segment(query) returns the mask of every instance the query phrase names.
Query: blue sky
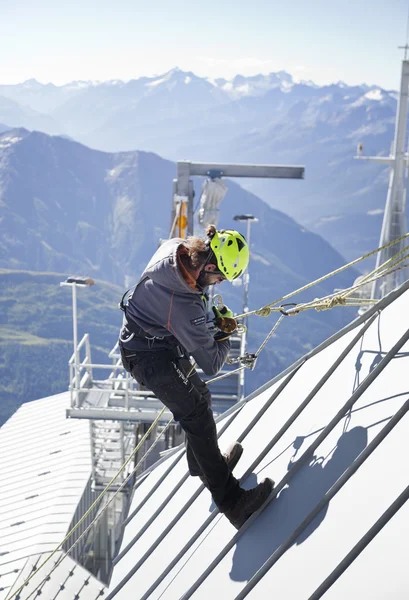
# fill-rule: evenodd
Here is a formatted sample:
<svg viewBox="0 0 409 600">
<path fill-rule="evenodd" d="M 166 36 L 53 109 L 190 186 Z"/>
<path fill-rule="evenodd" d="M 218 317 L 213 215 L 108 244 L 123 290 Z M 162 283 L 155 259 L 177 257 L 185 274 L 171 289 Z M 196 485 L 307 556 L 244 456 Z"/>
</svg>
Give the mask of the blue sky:
<svg viewBox="0 0 409 600">
<path fill-rule="evenodd" d="M 16 83 L 31 78 L 58 84 L 80 79 L 86 80 L 129 79 L 147 75 L 161 74 L 176 66 L 201 76 L 230 78 L 238 73 L 248 75 L 286 70 L 298 79 L 310 79 L 320 84 L 342 80 L 349 84 L 368 83 L 396 90 L 399 85 L 401 52 L 396 48 L 406 43 L 409 0 L 293 0 L 289 2 L 270 0 L 207 0 L 203 2 L 175 0 L 69 0 L 0 0 L 0 20 L 2 24 L 0 40 L 0 83 Z"/>
</svg>

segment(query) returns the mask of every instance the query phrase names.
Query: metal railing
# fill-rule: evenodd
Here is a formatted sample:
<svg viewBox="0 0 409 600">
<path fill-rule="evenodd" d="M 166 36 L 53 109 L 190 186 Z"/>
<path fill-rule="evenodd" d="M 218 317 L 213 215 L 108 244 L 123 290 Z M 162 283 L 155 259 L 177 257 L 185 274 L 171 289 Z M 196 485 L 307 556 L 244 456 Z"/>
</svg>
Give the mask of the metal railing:
<svg viewBox="0 0 409 600">
<path fill-rule="evenodd" d="M 105 393 L 109 399 L 121 398 L 125 399 L 124 406 L 125 410 L 130 410 L 130 398 L 141 399 L 145 399 L 154 398 L 153 393 L 147 390 L 137 389 L 136 383 L 123 368 L 120 356 L 116 351 L 118 347 L 118 343 L 109 354 L 109 357 L 113 359 L 113 364 L 108 364 L 92 363 L 89 334 L 87 332 L 83 337 L 79 343 L 77 349 L 77 353 L 73 353 L 69 360 L 69 386 L 71 405 L 73 409 L 83 407 L 83 399 L 90 394 L 98 394 Z M 111 371 L 107 378 L 103 379 L 94 379 L 94 369 L 101 369 Z M 92 406 L 92 401 L 88 399 L 87 405 Z M 81 353 L 85 353 L 85 357 L 81 359 Z M 78 362 L 75 360 L 78 356 Z"/>
<path fill-rule="evenodd" d="M 91 359 L 91 347 L 88 333 L 86 333 L 81 340 L 69 360 L 69 385 L 71 404 L 72 409 L 75 404 L 75 400 L 79 401 L 79 396 L 81 389 L 87 388 L 92 385 L 93 373 L 92 369 L 93 367 Z M 80 352 L 85 346 L 85 357 L 81 362 L 80 357 Z"/>
<path fill-rule="evenodd" d="M 69 417 L 83 418 L 135 420 L 149 421 L 154 419 L 158 412 L 162 410 L 163 405 L 150 390 L 144 389 L 124 370 L 117 342 L 108 355 L 113 363 L 101 364 L 92 362 L 90 341 L 89 334 L 85 334 L 69 360 L 69 376 L 70 408 L 67 413 Z M 238 391 L 238 381 L 234 378 L 227 386 L 223 380 L 212 388 L 213 409 L 216 415 L 223 412 L 239 400 Z M 94 378 L 96 370 L 110 371 L 103 379 Z M 164 420 L 171 418 L 170 412 L 166 411 L 163 416 Z M 231 369 L 227 369 L 219 372 L 227 374 Z"/>
</svg>

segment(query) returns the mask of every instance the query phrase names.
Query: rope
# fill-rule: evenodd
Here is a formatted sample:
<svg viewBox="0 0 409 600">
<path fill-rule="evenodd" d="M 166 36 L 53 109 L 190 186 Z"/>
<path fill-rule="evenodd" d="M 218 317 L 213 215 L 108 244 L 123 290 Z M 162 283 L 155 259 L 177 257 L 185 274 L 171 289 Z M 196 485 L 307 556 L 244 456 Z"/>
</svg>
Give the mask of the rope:
<svg viewBox="0 0 409 600">
<path fill-rule="evenodd" d="M 331 294 L 323 298 L 317 298 L 310 302 L 295 305 L 295 307 L 286 312 L 287 317 L 315 307 L 317 311 L 330 309 L 336 306 L 360 306 L 373 304 L 377 302 L 377 299 L 347 297 L 352 293 L 364 286 L 368 285 L 385 276 L 407 267 L 407 265 L 398 266 L 409 257 L 409 253 L 402 256 L 399 259 L 395 258 L 407 251 L 409 246 L 395 255 L 376 269 L 365 276 L 359 283 L 344 290 L 338 294 Z M 254 314 L 265 317 L 274 312 L 282 312 L 282 305 L 277 307 L 266 305 L 267 306 L 247 314 Z M 295 292 L 285 297 L 286 299 L 298 292 Z M 378 274 L 373 276 L 374 272 Z M 392 267 L 398 267 L 393 269 Z"/>
<path fill-rule="evenodd" d="M 394 245 L 403 239 L 409 236 L 409 233 L 361 257 L 309 284 L 285 296 L 280 299 L 257 310 L 239 315 L 235 317 L 236 319 L 253 314 L 258 316 L 267 317 L 273 312 L 281 312 L 281 316 L 273 327 L 260 347 L 255 354 L 228 360 L 230 364 L 241 362 L 246 366 L 254 367 L 258 356 L 264 348 L 269 340 L 274 334 L 281 322 L 284 316 L 292 316 L 313 308 L 318 311 L 329 310 L 337 306 L 366 306 L 376 303 L 378 299 L 371 299 L 355 297 L 351 297 L 351 294 L 365 285 L 369 285 L 380 278 L 395 272 L 408 265 L 401 265 L 409 256 L 409 246 L 406 246 L 381 265 L 363 277 L 359 283 L 348 288 L 339 293 L 334 293 L 322 298 L 316 298 L 311 302 L 300 304 L 293 304 L 293 308 L 285 311 L 283 307 L 289 305 L 272 306 L 304 290 L 305 290 L 356 263 L 386 248 Z"/>
<path fill-rule="evenodd" d="M 260 345 L 259 349 L 255 352 L 256 358 L 264 348 L 269 340 L 273 335 L 284 318 L 284 315 L 281 315 L 278 320 L 269 333 L 262 344 Z"/>
<path fill-rule="evenodd" d="M 317 279 L 314 281 L 288 294 L 281 297 L 258 310 L 251 311 L 235 316 L 236 319 L 247 317 L 250 315 L 255 314 L 259 316 L 269 316 L 270 313 L 267 314 L 267 309 L 271 308 L 289 298 L 310 288 L 335 275 L 340 273 L 348 268 L 357 264 L 363 260 L 370 257 L 383 250 L 396 244 L 404 239 L 409 238 L 409 233 L 406 233 L 393 241 L 370 252 Z M 370 275 L 384 267 L 384 266 L 393 259 L 389 259 L 380 267 L 369 274 Z M 404 252 L 409 247 L 407 247 L 399 252 L 395 257 Z"/>
</svg>

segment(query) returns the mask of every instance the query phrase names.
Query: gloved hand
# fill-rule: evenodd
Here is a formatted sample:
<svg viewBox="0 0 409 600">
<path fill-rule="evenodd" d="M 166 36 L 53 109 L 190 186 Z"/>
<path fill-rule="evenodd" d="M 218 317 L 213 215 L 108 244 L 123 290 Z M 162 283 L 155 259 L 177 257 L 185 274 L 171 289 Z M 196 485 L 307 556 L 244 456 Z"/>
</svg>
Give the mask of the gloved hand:
<svg viewBox="0 0 409 600">
<path fill-rule="evenodd" d="M 212 306 L 212 309 L 215 316 L 214 324 L 220 331 L 224 335 L 220 336 L 216 335 L 215 336 L 216 341 L 221 341 L 221 339 L 225 339 L 235 332 L 237 328 L 237 324 L 233 316 L 233 312 L 225 305 L 221 305 L 219 309 L 217 306 Z"/>
<path fill-rule="evenodd" d="M 233 312 L 225 305 L 224 305 L 219 309 L 215 306 L 212 307 L 212 309 L 216 319 L 223 318 L 221 317 L 229 318 L 233 318 Z"/>
<path fill-rule="evenodd" d="M 214 335 L 214 339 L 216 342 L 220 342 L 226 340 L 231 336 L 233 332 L 229 333 L 219 330 Z"/>
</svg>

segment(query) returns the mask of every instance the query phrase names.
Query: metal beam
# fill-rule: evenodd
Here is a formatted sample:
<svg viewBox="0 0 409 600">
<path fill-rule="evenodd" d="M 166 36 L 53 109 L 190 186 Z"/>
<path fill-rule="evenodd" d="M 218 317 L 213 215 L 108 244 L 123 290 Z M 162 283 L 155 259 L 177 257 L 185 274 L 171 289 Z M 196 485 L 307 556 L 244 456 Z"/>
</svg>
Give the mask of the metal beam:
<svg viewBox="0 0 409 600">
<path fill-rule="evenodd" d="M 266 502 L 257 512 L 253 513 L 240 529 L 229 541 L 212 562 L 203 572 L 193 585 L 186 591 L 181 600 L 188 600 L 222 560 L 259 515 L 287 484 L 290 479 L 308 462 L 315 451 L 323 441 L 333 430 L 336 426 L 354 405 L 357 401 L 390 362 L 409 339 L 409 329 L 401 337 L 398 341 L 367 376 L 353 393 L 349 399 L 334 416 L 321 433 L 309 447 L 304 452 L 301 456 L 273 490 Z M 254 468 L 254 464 L 249 468 Z"/>
<path fill-rule="evenodd" d="M 74 418 L 98 420 L 126 421 L 151 423 L 158 417 L 158 411 L 154 410 L 145 410 L 141 411 L 133 410 L 101 408 L 85 408 L 79 409 L 71 408 L 66 411 L 67 418 Z M 161 422 L 168 422 L 174 416 L 167 410 L 162 414 Z"/>
<path fill-rule="evenodd" d="M 257 164 L 212 163 L 183 161 L 177 162 L 178 191 L 179 193 L 186 188 L 187 179 L 191 176 L 212 176 L 256 178 L 273 178 L 304 179 L 305 168 L 301 166 L 271 165 Z"/>
</svg>

